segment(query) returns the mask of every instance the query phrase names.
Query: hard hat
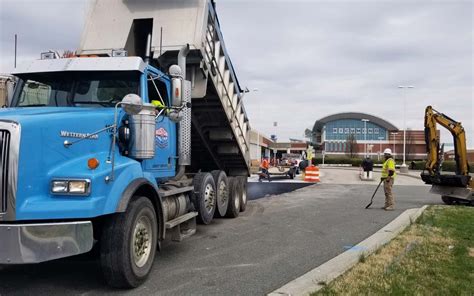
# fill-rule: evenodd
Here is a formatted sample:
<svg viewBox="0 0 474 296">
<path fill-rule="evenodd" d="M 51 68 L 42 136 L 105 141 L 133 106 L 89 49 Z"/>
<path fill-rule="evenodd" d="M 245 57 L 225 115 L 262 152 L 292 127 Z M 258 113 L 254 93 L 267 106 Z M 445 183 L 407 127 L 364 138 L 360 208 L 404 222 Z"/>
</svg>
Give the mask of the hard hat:
<svg viewBox="0 0 474 296">
<path fill-rule="evenodd" d="M 386 148 L 384 151 L 384 154 L 388 154 L 391 155 L 392 153 L 391 149 L 390 148 Z"/>
</svg>

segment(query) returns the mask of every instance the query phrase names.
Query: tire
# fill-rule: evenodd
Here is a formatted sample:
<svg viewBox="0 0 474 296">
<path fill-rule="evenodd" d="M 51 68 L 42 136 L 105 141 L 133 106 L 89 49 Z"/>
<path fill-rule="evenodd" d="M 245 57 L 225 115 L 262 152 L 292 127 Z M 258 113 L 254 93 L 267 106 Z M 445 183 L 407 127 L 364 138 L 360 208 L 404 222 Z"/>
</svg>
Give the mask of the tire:
<svg viewBox="0 0 474 296">
<path fill-rule="evenodd" d="M 299 165 L 299 169 L 303 171 L 309 166 L 309 161 L 307 160 L 302 160 Z"/>
<path fill-rule="evenodd" d="M 100 245 L 100 262 L 103 274 L 106 281 L 110 286 L 118 288 L 133 288 L 137 287 L 147 279 L 153 264 L 157 247 L 158 231 L 158 222 L 155 210 L 151 201 L 147 197 L 136 196 L 129 204 L 126 212 L 113 215 L 104 224 Z"/>
<path fill-rule="evenodd" d="M 224 217 L 227 211 L 229 199 L 229 188 L 228 179 L 224 171 L 215 170 L 211 172 L 216 186 L 216 197 L 217 209 L 215 212 L 214 217 Z"/>
<path fill-rule="evenodd" d="M 290 169 L 289 173 L 288 174 L 288 175 L 290 179 L 294 179 L 295 177 L 295 170 Z"/>
<path fill-rule="evenodd" d="M 454 199 L 452 197 L 446 196 L 442 196 L 441 198 L 443 202 L 447 205 L 453 205 L 454 203 Z"/>
<path fill-rule="evenodd" d="M 238 191 L 238 187 L 239 181 L 237 177 L 230 177 L 228 178 L 229 182 L 229 201 L 228 206 L 225 217 L 231 218 L 235 218 L 238 217 L 240 210 L 240 196 Z"/>
<path fill-rule="evenodd" d="M 193 180 L 194 191 L 193 194 L 193 200 L 194 206 L 198 213 L 197 219 L 198 223 L 203 224 L 209 224 L 213 219 L 216 208 L 216 186 L 213 178 L 210 173 L 203 173 L 201 172 L 196 174 Z"/>
<path fill-rule="evenodd" d="M 247 178 L 245 177 L 239 177 L 239 184 L 240 188 L 238 191 L 240 190 L 241 194 L 240 195 L 240 212 L 244 212 L 246 209 L 247 202 L 248 198 L 247 191 Z"/>
</svg>

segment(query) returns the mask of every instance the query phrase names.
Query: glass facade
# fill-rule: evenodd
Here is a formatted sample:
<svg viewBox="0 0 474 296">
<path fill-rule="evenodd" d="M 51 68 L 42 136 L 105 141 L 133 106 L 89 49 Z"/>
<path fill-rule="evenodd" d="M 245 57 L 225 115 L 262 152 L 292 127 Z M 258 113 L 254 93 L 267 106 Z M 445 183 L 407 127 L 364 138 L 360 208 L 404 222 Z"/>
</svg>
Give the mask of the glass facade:
<svg viewBox="0 0 474 296">
<path fill-rule="evenodd" d="M 367 131 L 365 130 L 363 121 L 356 119 L 342 119 L 333 121 L 326 123 L 325 128 L 325 141 L 346 141 L 347 138 L 351 133 L 355 135 L 357 141 L 363 141 L 367 138 L 367 141 L 374 141 L 387 140 L 387 130 L 380 126 L 371 122 L 370 121 L 366 123 Z M 342 151 L 337 147 L 328 147 L 330 151 Z"/>
</svg>

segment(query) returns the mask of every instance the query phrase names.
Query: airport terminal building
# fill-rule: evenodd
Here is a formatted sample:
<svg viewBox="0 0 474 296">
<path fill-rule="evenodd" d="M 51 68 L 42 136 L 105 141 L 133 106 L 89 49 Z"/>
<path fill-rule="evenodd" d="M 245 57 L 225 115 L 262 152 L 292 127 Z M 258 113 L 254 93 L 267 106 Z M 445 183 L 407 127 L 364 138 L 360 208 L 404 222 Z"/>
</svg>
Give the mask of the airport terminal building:
<svg viewBox="0 0 474 296">
<path fill-rule="evenodd" d="M 373 158 L 377 158 L 381 156 L 385 148 L 390 148 L 394 154 L 395 158 L 399 159 L 403 158 L 403 130 L 399 130 L 396 126 L 386 120 L 373 115 L 362 113 L 351 112 L 347 113 L 339 113 L 324 117 L 316 121 L 312 130 L 312 142 L 315 147 L 316 153 L 323 153 L 326 155 L 358 157 L 362 157 L 366 154 Z M 426 159 L 426 151 L 423 130 L 406 130 L 406 160 L 419 159 Z"/>
</svg>

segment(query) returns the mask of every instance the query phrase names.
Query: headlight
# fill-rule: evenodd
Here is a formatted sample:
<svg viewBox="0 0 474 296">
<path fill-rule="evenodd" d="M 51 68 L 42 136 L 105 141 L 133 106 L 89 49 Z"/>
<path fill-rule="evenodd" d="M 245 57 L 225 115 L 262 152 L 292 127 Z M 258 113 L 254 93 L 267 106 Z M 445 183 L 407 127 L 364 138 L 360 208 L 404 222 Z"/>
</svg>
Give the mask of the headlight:
<svg viewBox="0 0 474 296">
<path fill-rule="evenodd" d="M 63 194 L 68 195 L 66 194 L 75 195 L 89 195 L 90 191 L 90 180 L 53 180 L 51 183 L 51 192 L 54 194 Z"/>
<path fill-rule="evenodd" d="M 64 181 L 60 180 L 61 181 L 53 181 L 52 183 L 52 187 L 51 191 L 54 193 L 67 193 L 68 191 L 68 181 Z"/>
<path fill-rule="evenodd" d="M 87 192 L 88 183 L 84 180 L 80 180 L 82 181 L 70 181 L 69 184 L 69 192 L 72 193 L 78 193 L 83 194 Z"/>
</svg>

